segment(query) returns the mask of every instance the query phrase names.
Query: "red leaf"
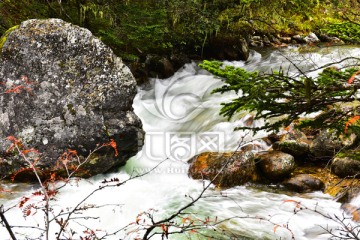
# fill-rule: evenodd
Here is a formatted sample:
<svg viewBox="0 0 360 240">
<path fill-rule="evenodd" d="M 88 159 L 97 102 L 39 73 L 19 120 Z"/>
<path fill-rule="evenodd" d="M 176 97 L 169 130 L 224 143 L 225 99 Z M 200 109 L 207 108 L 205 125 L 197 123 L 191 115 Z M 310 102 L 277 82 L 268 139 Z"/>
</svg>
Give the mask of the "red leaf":
<svg viewBox="0 0 360 240">
<path fill-rule="evenodd" d="M 351 125 L 360 119 L 360 116 L 355 116 L 351 118 L 346 122 L 346 124 L 344 129 L 344 133 L 348 133 L 347 132 L 349 125 Z"/>
<path fill-rule="evenodd" d="M 109 146 L 113 148 L 115 152 L 115 156 L 119 156 L 118 155 L 117 145 L 114 139 L 110 139 L 110 143 L 106 144 Z"/>
<path fill-rule="evenodd" d="M 25 155 L 31 152 L 38 153 L 39 153 L 36 149 L 32 148 L 30 149 L 22 150 L 22 153 Z"/>
<path fill-rule="evenodd" d="M 278 225 L 275 225 L 273 230 L 274 232 L 275 234 L 277 229 L 277 228 L 281 226 L 277 224 Z"/>
<path fill-rule="evenodd" d="M 23 197 L 21 201 L 20 200 L 19 208 L 22 208 L 24 205 L 30 198 L 26 197 Z"/>
<path fill-rule="evenodd" d="M 349 84 L 353 83 L 354 80 L 357 75 L 360 74 L 360 70 L 359 70 L 353 74 L 348 80 L 348 84 Z"/>
</svg>

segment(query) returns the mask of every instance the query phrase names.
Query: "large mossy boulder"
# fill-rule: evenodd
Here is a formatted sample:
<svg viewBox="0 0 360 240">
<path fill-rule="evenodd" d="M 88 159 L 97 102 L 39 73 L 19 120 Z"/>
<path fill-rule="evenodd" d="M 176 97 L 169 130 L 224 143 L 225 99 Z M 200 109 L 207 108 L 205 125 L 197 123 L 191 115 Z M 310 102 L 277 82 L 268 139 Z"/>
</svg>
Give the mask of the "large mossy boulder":
<svg viewBox="0 0 360 240">
<path fill-rule="evenodd" d="M 261 177 L 267 180 L 274 181 L 276 182 L 281 181 L 292 173 L 295 168 L 295 161 L 293 156 L 289 154 L 279 151 L 270 151 L 256 156 L 256 162 L 262 174 Z"/>
<path fill-rule="evenodd" d="M 213 183 L 222 188 L 227 188 L 236 186 L 241 185 L 251 180 L 256 177 L 256 172 L 254 158 L 254 154 L 248 151 L 239 151 L 241 152 L 220 153 L 216 153 L 208 152 L 200 154 L 196 156 L 189 160 L 191 164 L 189 170 L 189 175 L 194 179 L 202 179 L 213 180 Z"/>
<path fill-rule="evenodd" d="M 111 138 L 115 140 L 119 154 L 115 157 L 114 150 L 110 147 L 103 148 L 92 156 L 86 168 L 86 175 L 92 175 L 105 172 L 113 168 L 124 164 L 128 158 L 137 153 L 138 147 L 138 133 L 142 128 L 141 123 L 133 111 L 132 102 L 136 92 L 136 83 L 130 71 L 116 55 L 88 30 L 57 19 L 46 20 L 27 20 L 8 34 L 1 50 L 0 61 L 1 98 L 0 107 L 0 177 L 7 177 L 27 165 L 18 154 L 6 152 L 11 142 L 3 140 L 8 136 L 13 136 L 21 140 L 25 148 L 36 148 L 41 154 L 37 166 L 43 171 L 50 171 L 54 169 L 62 153 L 68 149 L 75 149 L 82 160 L 99 144 L 108 143 Z"/>
</svg>

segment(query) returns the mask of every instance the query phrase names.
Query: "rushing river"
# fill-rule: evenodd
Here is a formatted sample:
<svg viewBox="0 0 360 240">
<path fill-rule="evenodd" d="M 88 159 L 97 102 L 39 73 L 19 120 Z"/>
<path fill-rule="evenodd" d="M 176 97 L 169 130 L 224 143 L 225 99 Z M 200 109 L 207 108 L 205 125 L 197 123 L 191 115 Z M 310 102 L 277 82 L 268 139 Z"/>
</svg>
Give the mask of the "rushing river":
<svg viewBox="0 0 360 240">
<path fill-rule="evenodd" d="M 212 76 L 193 63 L 186 65 L 172 77 L 164 80 L 151 79 L 149 84 L 139 89 L 133 105 L 135 112 L 142 120 L 145 133 L 145 143 L 141 151 L 116 173 L 98 176 L 69 185 L 61 189 L 56 201 L 50 202 L 55 211 L 73 207 L 101 184 L 104 179 L 117 178 L 121 180 L 146 172 L 157 166 L 152 172 L 140 178 L 136 178 L 119 187 L 104 189 L 92 195 L 85 203 L 104 207 L 87 210 L 82 214 L 91 218 L 81 219 L 80 213 L 71 223 L 71 228 L 80 233 L 87 228 L 98 229 L 97 235 L 101 237 L 105 232 L 114 232 L 135 221 L 139 213 L 150 210 L 156 221 L 174 213 L 202 191 L 204 185 L 202 181 L 190 179 L 187 175 L 188 164 L 187 160 L 196 154 L 206 151 L 223 151 L 236 150 L 239 145 L 252 144 L 256 152 L 270 148 L 261 138 L 267 135 L 263 131 L 254 136 L 247 132 L 233 131 L 234 127 L 243 125 L 250 116 L 246 113 L 240 113 L 229 122 L 219 115 L 220 103 L 234 98 L 236 94 L 210 94 L 213 89 L 222 85 L 221 81 Z M 337 223 L 310 210 L 305 210 L 294 214 L 296 200 L 310 209 L 316 209 L 325 214 L 341 216 L 342 212 L 340 205 L 329 196 L 319 192 L 309 194 L 293 195 L 260 190 L 250 186 L 242 186 L 221 191 L 211 188 L 206 191 L 204 197 L 186 211 L 186 216 L 195 219 L 204 219 L 209 216 L 212 221 L 232 218 L 202 233 L 217 239 L 244 239 L 291 239 L 291 233 L 298 239 L 328 239 L 332 236 L 323 229 L 331 229 L 335 231 L 339 227 Z M 350 47 L 338 47 L 334 48 L 324 48 L 315 53 L 299 53 L 298 48 L 288 48 L 283 50 L 260 53 L 253 51 L 248 61 L 224 62 L 227 64 L 251 70 L 269 71 L 281 69 L 296 74 L 296 69 L 289 63 L 288 58 L 303 71 L 329 63 L 350 55 L 357 56 L 360 52 L 360 48 Z M 11 225 L 24 226 L 43 226 L 43 217 L 40 212 L 24 218 L 20 208 L 14 208 L 5 213 Z M 136 230 L 136 223 L 107 239 L 134 239 L 141 236 L 142 232 Z M 31 194 L 32 189 L 24 188 L 17 190 L 12 186 L 17 192 L 10 198 L 4 198 L 2 202 L 7 208 L 20 202 L 17 196 Z M 15 228 L 19 240 L 38 236 L 39 232 L 33 228 Z M 170 239 L 208 239 L 202 235 L 190 232 L 186 234 L 169 235 Z M 5 228 L 0 228 L 0 239 L 10 239 Z M 54 236 L 59 227 L 54 222 L 50 230 L 50 236 Z M 254 125 L 261 125 L 263 121 L 255 121 Z"/>
</svg>

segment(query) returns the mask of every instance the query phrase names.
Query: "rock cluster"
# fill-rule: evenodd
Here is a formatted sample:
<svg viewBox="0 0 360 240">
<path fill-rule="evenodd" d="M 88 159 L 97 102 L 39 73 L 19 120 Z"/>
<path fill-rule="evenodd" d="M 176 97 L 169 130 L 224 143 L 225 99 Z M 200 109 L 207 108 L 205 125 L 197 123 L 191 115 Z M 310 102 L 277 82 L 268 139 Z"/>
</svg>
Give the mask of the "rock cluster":
<svg viewBox="0 0 360 240">
<path fill-rule="evenodd" d="M 255 35 L 250 37 L 249 46 L 251 47 L 260 48 L 266 46 L 270 47 L 268 46 L 277 47 L 286 46 L 289 44 L 311 44 L 323 42 L 326 43 L 339 44 L 343 44 L 345 43 L 338 38 L 336 37 L 331 37 L 324 34 L 320 35 L 319 37 L 314 33 L 309 33 L 308 35 L 304 35 L 284 36 L 272 36 L 274 35 L 269 36 L 265 35 L 263 36 Z"/>
<path fill-rule="evenodd" d="M 297 192 L 308 192 L 320 190 L 326 190 L 329 194 L 338 195 L 338 198 L 347 193 L 349 189 L 345 191 L 343 187 L 338 188 L 339 182 L 347 182 L 338 178 L 360 178 L 360 156 L 357 149 L 351 149 L 356 141 L 352 136 L 339 138 L 334 132 L 327 130 L 320 131 L 314 136 L 308 136 L 296 129 L 292 129 L 281 135 L 274 136 L 270 135 L 267 140 L 272 141 L 272 148 L 271 150 L 255 154 L 253 158 L 247 159 L 247 162 L 243 161 L 234 161 L 237 167 L 237 171 L 227 171 L 228 166 L 226 164 L 229 160 L 229 156 L 236 155 L 244 155 L 250 153 L 251 149 L 244 149 L 243 151 L 232 153 L 203 153 L 191 159 L 191 163 L 189 175 L 196 179 L 206 179 L 213 180 L 215 175 L 200 174 L 209 169 L 220 175 L 213 182 L 221 187 L 231 187 L 251 181 L 263 183 L 280 183 L 288 189 Z M 226 184 L 222 184 L 220 179 L 232 179 Z M 331 169 L 325 169 L 330 160 Z M 311 166 L 313 166 L 317 169 L 315 172 Z M 220 172 L 221 167 L 225 170 Z"/>
</svg>

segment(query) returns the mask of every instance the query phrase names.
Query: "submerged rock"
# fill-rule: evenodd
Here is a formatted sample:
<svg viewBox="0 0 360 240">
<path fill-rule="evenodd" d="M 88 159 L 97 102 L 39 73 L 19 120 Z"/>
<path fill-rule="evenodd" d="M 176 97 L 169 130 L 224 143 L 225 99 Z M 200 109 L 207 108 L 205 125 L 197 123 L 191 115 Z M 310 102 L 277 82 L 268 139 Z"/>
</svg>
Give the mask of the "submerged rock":
<svg viewBox="0 0 360 240">
<path fill-rule="evenodd" d="M 189 176 L 195 179 L 201 179 L 214 180 L 214 184 L 218 185 L 220 187 L 226 188 L 241 185 L 249 181 L 255 177 L 256 171 L 255 167 L 254 156 L 252 152 L 240 151 L 242 152 L 222 153 L 212 153 L 208 152 L 200 154 L 196 156 L 189 160 L 191 164 L 189 170 Z M 216 178 L 214 177 L 219 174 Z"/>
<path fill-rule="evenodd" d="M 294 157 L 289 154 L 281 152 L 282 151 L 270 151 L 272 152 L 267 152 L 263 154 L 258 155 L 256 158 L 257 165 L 258 165 L 262 173 L 264 178 L 274 181 L 281 181 L 285 178 L 289 176 L 295 168 L 295 164 Z"/>
<path fill-rule="evenodd" d="M 324 190 L 325 184 L 319 179 L 308 174 L 299 174 L 289 179 L 284 182 L 284 185 L 291 190 L 297 192 L 310 192 L 320 190 Z"/>
<path fill-rule="evenodd" d="M 100 144 L 108 142 L 112 139 L 116 141 L 119 154 L 115 156 L 113 148 L 107 147 L 102 149 L 92 156 L 89 163 L 86 167 L 86 176 L 104 172 L 121 165 L 138 151 L 138 133 L 141 129 L 141 123 L 132 110 L 132 101 L 136 93 L 136 83 L 130 71 L 114 53 L 88 30 L 57 19 L 46 20 L 27 20 L 9 34 L 1 50 L 0 63 L 0 78 L 3 83 L 0 87 L 2 91 L 0 105 L 0 138 L 4 139 L 10 135 L 19 138 L 27 148 L 35 148 L 41 153 L 38 167 L 45 171 L 50 171 L 54 169 L 62 153 L 68 149 L 75 149 L 82 160 Z M 6 177 L 27 165 L 17 153 L 7 153 L 10 141 L 0 141 L 0 177 Z"/>
</svg>

